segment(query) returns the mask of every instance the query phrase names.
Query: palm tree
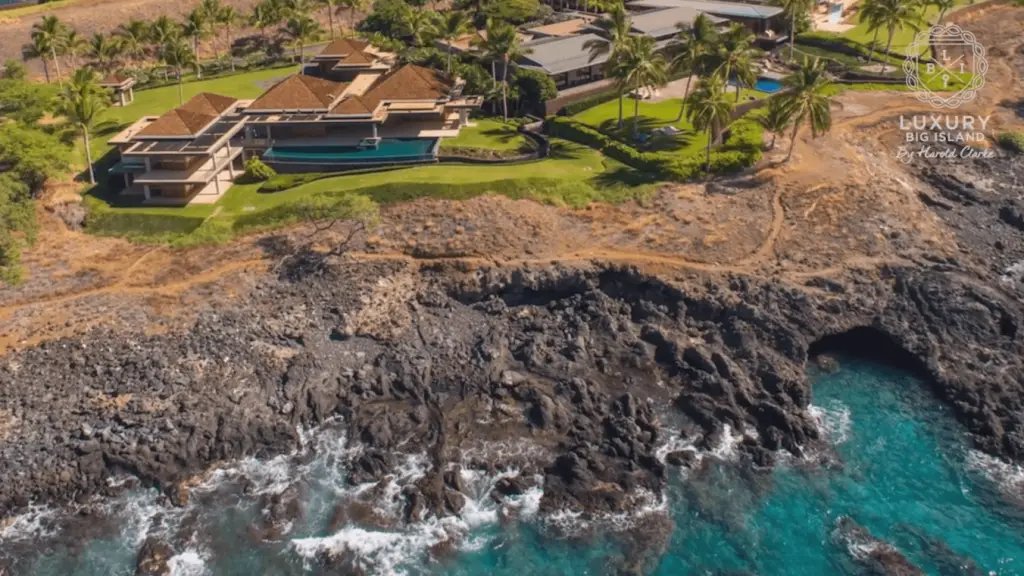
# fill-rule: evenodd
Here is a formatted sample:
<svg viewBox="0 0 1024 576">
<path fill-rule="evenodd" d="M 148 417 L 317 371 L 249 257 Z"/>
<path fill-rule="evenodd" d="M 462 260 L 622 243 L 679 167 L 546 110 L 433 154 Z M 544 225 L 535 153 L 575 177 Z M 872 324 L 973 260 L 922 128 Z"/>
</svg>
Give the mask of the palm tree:
<svg viewBox="0 0 1024 576">
<path fill-rule="evenodd" d="M 201 78 L 201 66 L 199 62 L 199 55 L 198 51 L 200 41 L 209 37 L 209 20 L 205 12 L 197 8 L 189 12 L 182 24 L 182 37 L 192 40 L 192 48 L 196 58 L 195 70 L 197 79 Z"/>
<path fill-rule="evenodd" d="M 918 25 L 921 21 L 920 6 L 918 0 L 878 0 L 877 6 L 875 6 L 870 14 L 873 18 L 869 23 L 869 27 L 875 29 L 885 29 L 888 36 L 885 52 L 889 53 L 895 33 L 908 27 L 918 29 Z M 883 59 L 883 73 L 887 72 L 887 63 Z"/>
<path fill-rule="evenodd" d="M 926 5 L 933 6 L 939 10 L 939 13 L 936 20 L 937 25 L 941 24 L 947 12 L 956 6 L 956 0 L 929 0 Z"/>
<path fill-rule="evenodd" d="M 282 0 L 282 9 L 284 14 L 289 18 L 297 18 L 310 17 L 315 10 L 314 0 Z"/>
<path fill-rule="evenodd" d="M 90 47 L 90 42 L 75 30 L 69 29 L 64 39 L 64 52 L 67 57 L 72 68 L 79 68 L 79 57 L 87 53 Z"/>
<path fill-rule="evenodd" d="M 706 175 L 710 177 L 711 167 L 711 147 L 713 143 L 731 120 L 733 104 L 729 100 L 724 90 L 724 85 L 715 77 L 701 79 L 695 91 L 687 97 L 688 102 L 686 107 L 688 119 L 696 130 L 708 132 L 708 141 L 706 147 Z"/>
<path fill-rule="evenodd" d="M 216 27 L 218 23 L 222 7 L 220 0 L 202 0 L 197 8 L 204 16 L 211 32 L 211 36 L 213 40 L 212 44 L 214 51 L 215 60 L 219 61 L 220 59 L 217 37 L 217 31 Z"/>
<path fill-rule="evenodd" d="M 338 9 L 347 8 L 349 11 L 349 29 L 355 29 L 355 16 L 357 11 L 365 10 L 367 4 L 367 0 L 338 0 Z"/>
<path fill-rule="evenodd" d="M 813 6 L 814 0 L 773 0 L 775 5 L 782 8 L 784 14 L 788 16 L 790 20 L 789 35 L 789 58 L 792 62 L 794 58 L 797 17 L 802 17 L 808 14 Z"/>
<path fill-rule="evenodd" d="M 41 21 L 33 25 L 31 31 L 31 37 L 34 50 L 42 57 L 44 64 L 44 71 L 49 83 L 49 73 L 46 67 L 46 58 L 47 54 L 52 59 L 59 84 L 63 85 L 61 77 L 59 63 L 57 59 L 58 54 L 64 50 L 68 29 L 56 16 L 49 15 L 43 17 Z"/>
<path fill-rule="evenodd" d="M 335 37 L 333 17 L 338 5 L 338 0 L 317 0 L 318 3 L 322 5 L 327 14 L 329 23 L 329 34 L 332 41 Z"/>
<path fill-rule="evenodd" d="M 94 132 L 102 114 L 109 106 L 109 97 L 98 87 L 98 80 L 96 72 L 88 68 L 79 68 L 69 80 L 68 84 L 63 87 L 61 95 L 57 103 L 59 113 L 67 118 L 68 122 L 82 134 L 84 140 L 90 184 L 96 185 L 96 181 L 91 152 L 90 132 Z"/>
<path fill-rule="evenodd" d="M 303 17 L 291 17 L 287 22 L 283 31 L 288 36 L 292 38 L 298 50 L 299 61 L 300 65 L 300 73 L 304 73 L 304 47 L 306 43 L 317 38 L 322 30 L 319 24 L 311 17 L 307 15 Z"/>
<path fill-rule="evenodd" d="M 879 19 L 881 0 L 863 0 L 860 5 L 859 10 L 859 21 L 867 24 L 869 32 L 873 33 L 872 41 L 869 46 L 868 65 L 872 63 L 875 50 L 877 46 L 880 27 L 877 23 Z"/>
<path fill-rule="evenodd" d="M 118 36 L 106 36 L 100 33 L 95 33 L 92 37 L 89 43 L 90 48 L 89 52 L 98 69 L 104 72 L 109 73 L 117 67 L 117 63 L 123 53 L 123 47 Z"/>
<path fill-rule="evenodd" d="M 224 26 L 225 30 L 227 50 L 227 54 L 232 72 L 235 72 L 235 64 L 233 54 L 233 42 L 231 32 L 232 25 L 240 23 L 242 16 L 234 6 L 227 5 L 222 7 L 216 16 L 215 21 Z"/>
<path fill-rule="evenodd" d="M 793 122 L 792 142 L 786 160 L 791 159 L 799 129 L 805 121 L 809 122 L 814 138 L 831 129 L 831 98 L 829 94 L 831 82 L 827 75 L 825 63 L 819 59 L 810 64 L 805 57 L 803 65 L 795 72 L 783 79 L 783 85 L 788 91 L 781 96 Z"/>
<path fill-rule="evenodd" d="M 196 57 L 194 52 L 185 39 L 179 37 L 171 40 L 162 48 L 161 53 L 164 60 L 167 64 L 175 69 L 178 81 L 179 95 L 179 105 L 184 104 L 183 93 L 183 68 L 196 65 Z"/>
<path fill-rule="evenodd" d="M 716 28 L 706 14 L 701 13 L 694 20 L 691 26 L 687 27 L 677 24 L 678 32 L 670 47 L 674 55 L 671 62 L 671 67 L 674 71 L 687 73 L 686 96 L 690 93 L 691 82 L 694 75 L 707 76 L 711 57 L 717 53 L 718 33 Z M 676 122 L 681 119 L 685 111 L 685 98 L 684 96 Z"/>
<path fill-rule="evenodd" d="M 474 44 L 482 50 L 485 58 L 492 62 L 492 75 L 494 75 L 494 62 L 501 61 L 503 65 L 501 78 L 503 118 L 507 120 L 508 116 L 507 97 L 507 74 L 512 62 L 516 61 L 528 52 L 522 48 L 520 39 L 515 28 L 511 25 L 501 21 L 488 19 L 486 30 L 487 34 L 485 38 L 480 37 L 474 38 Z"/>
<path fill-rule="evenodd" d="M 772 138 L 769 145 L 770 150 L 775 150 L 776 139 L 779 134 L 783 134 L 790 125 L 792 120 L 792 113 L 784 98 L 779 96 L 773 96 L 768 99 L 763 114 L 756 116 L 756 120 L 762 127 L 766 131 L 772 134 Z"/>
<path fill-rule="evenodd" d="M 460 37 L 473 31 L 471 22 L 467 14 L 462 11 L 449 11 L 442 15 L 437 29 L 438 37 L 447 43 L 447 56 L 446 71 L 450 74 L 453 49 L 452 43 Z"/>
<path fill-rule="evenodd" d="M 166 59 L 163 55 L 163 49 L 169 44 L 176 40 L 180 35 L 180 29 L 178 25 L 166 15 L 161 15 L 149 25 L 148 38 L 150 43 L 154 48 L 154 52 L 161 61 L 167 63 Z M 164 78 L 166 82 L 168 77 L 166 67 L 164 70 Z"/>
<path fill-rule="evenodd" d="M 759 51 L 752 46 L 755 37 L 742 24 L 733 23 L 721 37 L 721 41 L 718 47 L 718 57 L 719 65 L 715 71 L 726 85 L 734 77 L 736 81 L 736 101 L 739 101 L 742 86 L 751 86 L 756 83 L 757 75 L 754 62 Z"/>
<path fill-rule="evenodd" d="M 280 23 L 281 19 L 281 13 L 279 3 L 274 0 L 264 0 L 254 5 L 249 18 L 249 25 L 258 28 L 265 43 L 267 39 L 266 29 Z"/>
<path fill-rule="evenodd" d="M 145 52 L 145 48 L 148 32 L 148 24 L 141 20 L 133 19 L 128 22 L 121 24 L 114 33 L 120 38 L 125 52 L 132 60 L 136 60 L 141 59 Z"/>
<path fill-rule="evenodd" d="M 403 31 L 407 36 L 411 38 L 414 46 L 423 46 L 430 37 L 436 36 L 438 31 L 436 27 L 437 13 L 431 10 L 421 9 L 408 11 L 405 19 L 403 23 Z"/>
<path fill-rule="evenodd" d="M 633 131 L 634 140 L 637 136 L 639 128 L 639 102 L 642 90 L 665 85 L 667 81 L 668 63 L 662 54 L 658 52 L 656 41 L 653 37 L 645 35 L 635 35 L 628 38 L 619 59 L 619 65 L 623 67 L 625 72 L 625 84 L 635 91 Z"/>
<path fill-rule="evenodd" d="M 588 51 L 591 62 L 607 54 L 609 56 L 605 66 L 605 76 L 622 81 L 621 75 L 616 75 L 619 69 L 617 65 L 618 57 L 622 53 L 626 40 L 630 37 L 632 24 L 629 16 L 621 0 L 612 5 L 606 16 L 594 21 L 593 25 L 600 29 L 600 35 L 604 38 L 588 40 L 582 47 Z M 623 102 L 625 90 L 625 85 L 617 80 L 619 113 L 617 126 L 621 128 L 623 121 Z"/>
</svg>

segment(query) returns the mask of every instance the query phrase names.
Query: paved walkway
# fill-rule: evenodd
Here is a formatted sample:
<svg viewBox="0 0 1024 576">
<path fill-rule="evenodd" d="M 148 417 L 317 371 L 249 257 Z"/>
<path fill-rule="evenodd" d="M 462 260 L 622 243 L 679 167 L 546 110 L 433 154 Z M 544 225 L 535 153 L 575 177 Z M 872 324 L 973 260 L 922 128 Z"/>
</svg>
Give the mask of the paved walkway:
<svg viewBox="0 0 1024 576">
<path fill-rule="evenodd" d="M 665 86 L 656 90 L 652 96 L 650 101 L 655 102 L 676 98 L 685 98 L 687 94 L 687 78 L 682 78 L 670 82 Z M 691 93 L 697 86 L 699 79 L 697 76 L 692 76 L 692 82 L 689 84 Z"/>
</svg>

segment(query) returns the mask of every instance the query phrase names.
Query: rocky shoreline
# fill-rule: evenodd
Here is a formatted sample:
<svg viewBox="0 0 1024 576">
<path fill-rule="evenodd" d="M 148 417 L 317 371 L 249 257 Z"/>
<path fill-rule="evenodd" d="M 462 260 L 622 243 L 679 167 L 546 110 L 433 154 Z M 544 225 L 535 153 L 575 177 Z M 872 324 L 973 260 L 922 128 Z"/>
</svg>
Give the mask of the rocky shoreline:
<svg viewBox="0 0 1024 576">
<path fill-rule="evenodd" d="M 659 492 L 665 483 L 664 466 L 653 452 L 664 439 L 657 412 L 668 407 L 684 421 L 680 435 L 702 448 L 714 447 L 729 429 L 742 435 L 739 452 L 757 466 L 772 466 L 778 450 L 799 454 L 819 436 L 806 409 L 812 395 L 804 370 L 811 355 L 852 346 L 889 357 L 925 374 L 983 451 L 1009 460 L 1024 461 L 1024 363 L 1018 329 L 1024 316 L 1015 295 L 969 278 L 946 261 L 915 269 L 890 268 L 837 282 L 811 279 L 805 288 L 735 276 L 723 279 L 693 278 L 670 283 L 629 269 L 599 267 L 466 271 L 452 269 L 414 270 L 409 265 L 338 262 L 309 274 L 295 272 L 265 282 L 243 307 L 205 316 L 186 334 L 147 336 L 97 330 L 83 338 L 51 342 L 5 357 L 0 365 L 4 441 L 0 454 L 0 514 L 9 516 L 30 503 L 65 503 L 112 491 L 105 479 L 125 471 L 161 487 L 178 503 L 188 498 L 182 483 L 221 461 L 288 452 L 296 446 L 298 426 L 314 426 L 337 414 L 363 448 L 353 463 L 351 483 L 381 480 L 393 471 L 397 454 L 420 450 L 429 456 L 430 473 L 401 495 L 408 519 L 459 513 L 449 469 L 474 442 L 523 439 L 548 454 L 527 465 L 545 478 L 541 510 L 627 511 L 637 490 Z M 675 452 L 667 461 L 685 465 L 692 455 Z M 503 463 L 479 461 L 480 469 L 501 467 Z"/>
</svg>

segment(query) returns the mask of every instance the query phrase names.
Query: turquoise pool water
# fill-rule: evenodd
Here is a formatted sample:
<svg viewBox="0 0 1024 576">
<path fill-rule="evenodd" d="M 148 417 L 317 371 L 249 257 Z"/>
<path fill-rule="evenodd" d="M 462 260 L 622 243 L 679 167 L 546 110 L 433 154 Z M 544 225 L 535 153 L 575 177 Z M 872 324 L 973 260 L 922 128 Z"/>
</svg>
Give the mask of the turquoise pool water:
<svg viewBox="0 0 1024 576">
<path fill-rule="evenodd" d="M 781 91 L 783 88 L 781 81 L 777 79 L 765 77 L 759 77 L 756 82 L 753 88 L 755 90 L 767 93 L 773 93 Z M 738 83 L 734 79 L 730 81 L 730 85 L 734 86 Z"/>
<path fill-rule="evenodd" d="M 511 503 L 519 521 L 502 521 L 487 495 L 497 478 L 462 471 L 467 503 L 460 518 L 425 521 L 408 528 L 391 529 L 337 522 L 338 504 L 361 498 L 373 490 L 344 484 L 344 460 L 353 447 L 329 427 L 308 439 L 309 457 L 242 462 L 221 471 L 193 492 L 187 509 L 161 507 L 152 491 L 136 490 L 89 517 L 68 521 L 58 529 L 53 516 L 42 512 L 20 518 L 14 527 L 0 533 L 0 566 L 17 556 L 14 574 L 104 576 L 133 574 L 136 551 L 147 533 L 163 535 L 173 543 L 172 575 L 331 574 L 315 567 L 318 554 L 347 550 L 358 556 L 367 574 L 508 575 L 615 574 L 626 565 L 656 576 L 699 574 L 815 575 L 868 573 L 858 559 L 880 546 L 892 546 L 928 575 L 979 574 L 1024 575 L 1024 509 L 1005 493 L 1024 489 L 1024 473 L 972 451 L 947 409 L 932 397 L 923 384 L 903 372 L 849 359 L 836 374 L 816 374 L 812 408 L 830 445 L 802 460 L 791 459 L 770 472 L 757 472 L 737 462 L 728 446 L 704 457 L 707 467 L 685 473 L 673 469 L 665 498 L 653 498 L 644 515 L 610 517 L 586 523 L 569 512 L 544 519 L 537 514 L 539 491 L 531 491 Z M 303 514 L 291 524 L 268 531 L 265 511 L 278 493 L 300 489 Z M 408 454 L 384 492 L 398 494 L 401 485 L 421 475 L 427 457 Z M 883 543 L 854 538 L 838 528 L 845 516 Z M 426 551 L 448 537 L 459 543 L 435 561 Z M 386 503 L 380 514 L 398 512 Z"/>
<path fill-rule="evenodd" d="M 380 141 L 378 147 L 330 146 L 272 147 L 264 155 L 264 159 L 270 161 L 316 163 L 347 163 L 356 164 L 421 161 L 432 159 L 437 140 L 427 138 L 391 139 L 385 138 Z"/>
</svg>

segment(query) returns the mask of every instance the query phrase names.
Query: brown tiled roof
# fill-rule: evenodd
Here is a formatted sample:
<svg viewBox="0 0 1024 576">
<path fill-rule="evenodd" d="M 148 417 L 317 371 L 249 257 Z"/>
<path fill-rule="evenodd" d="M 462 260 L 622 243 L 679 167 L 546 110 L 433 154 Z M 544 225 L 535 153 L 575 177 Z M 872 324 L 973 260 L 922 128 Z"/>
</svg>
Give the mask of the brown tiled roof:
<svg viewBox="0 0 1024 576">
<path fill-rule="evenodd" d="M 195 95 L 178 109 L 206 115 L 217 116 L 229 109 L 238 101 L 234 98 L 228 97 L 206 92 Z"/>
<path fill-rule="evenodd" d="M 343 38 L 339 38 L 330 43 L 321 50 L 318 56 L 345 56 L 354 53 L 361 53 L 369 46 L 368 43 L 353 39 Z"/>
<path fill-rule="evenodd" d="M 381 101 L 394 100 L 436 100 L 446 95 L 452 87 L 452 83 L 443 77 L 436 71 L 411 64 L 407 64 L 385 76 L 361 98 L 365 103 L 373 108 Z"/>
<path fill-rule="evenodd" d="M 305 75 L 292 75 L 273 86 L 248 106 L 246 110 L 315 110 L 328 108 L 338 96 L 342 94 L 346 86 L 345 83 L 335 82 Z"/>
<path fill-rule="evenodd" d="M 203 114 L 177 108 L 167 112 L 138 132 L 136 136 L 147 137 L 163 136 L 170 137 L 178 136 L 185 137 L 195 136 L 212 121 L 216 119 L 215 115 Z"/>
<path fill-rule="evenodd" d="M 364 52 L 353 52 L 340 59 L 336 66 L 342 66 L 366 64 L 372 64 L 376 58 L 372 55 Z"/>
<path fill-rule="evenodd" d="M 376 108 L 376 103 L 372 107 L 360 97 L 355 95 L 346 97 L 328 112 L 333 115 L 360 115 L 371 114 Z"/>
<path fill-rule="evenodd" d="M 102 79 L 99 83 L 102 86 L 117 86 L 123 84 L 128 81 L 132 79 L 132 77 L 120 74 L 111 74 Z"/>
</svg>

